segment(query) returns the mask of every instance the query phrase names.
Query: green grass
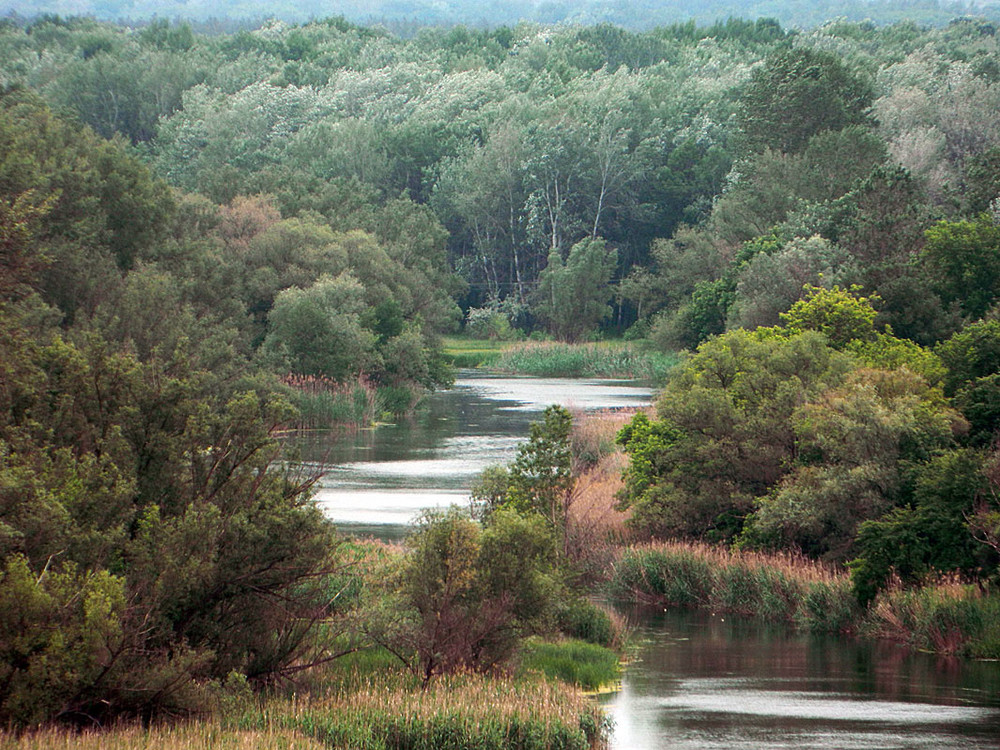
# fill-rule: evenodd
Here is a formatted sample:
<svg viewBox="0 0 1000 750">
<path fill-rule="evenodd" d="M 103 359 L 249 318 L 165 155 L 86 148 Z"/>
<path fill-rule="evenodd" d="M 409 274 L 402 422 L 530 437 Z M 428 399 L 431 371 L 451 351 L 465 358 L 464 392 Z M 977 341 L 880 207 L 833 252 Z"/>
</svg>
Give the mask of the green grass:
<svg viewBox="0 0 1000 750">
<path fill-rule="evenodd" d="M 644 380 L 659 383 L 664 381 L 670 371 L 679 360 L 676 354 L 658 352 L 636 344 L 616 341 L 590 344 L 540 343 L 526 343 L 509 346 L 491 365 L 492 369 L 507 373 L 548 377 L 600 377 Z"/>
<path fill-rule="evenodd" d="M 468 369 L 491 366 L 500 356 L 504 348 L 510 346 L 510 342 L 495 340 L 475 339 L 457 336 L 443 338 L 443 356 L 453 367 Z"/>
<path fill-rule="evenodd" d="M 615 651 L 599 645 L 575 639 L 569 639 L 558 642 L 530 641 L 524 648 L 521 659 L 521 668 L 524 673 L 539 672 L 550 678 L 557 679 L 585 690 L 596 690 L 614 683 L 619 679 L 621 670 L 619 656 Z"/>
<path fill-rule="evenodd" d="M 255 731 L 274 726 L 316 739 L 331 748 L 371 748 L 381 750 L 545 750 L 558 747 L 567 750 L 589 750 L 600 747 L 606 736 L 607 727 L 599 708 L 580 694 L 544 681 L 494 678 L 469 674 L 436 679 L 426 690 L 381 685 L 377 679 L 362 688 L 319 699 L 272 702 L 261 710 L 248 711 L 233 728 Z"/>
</svg>

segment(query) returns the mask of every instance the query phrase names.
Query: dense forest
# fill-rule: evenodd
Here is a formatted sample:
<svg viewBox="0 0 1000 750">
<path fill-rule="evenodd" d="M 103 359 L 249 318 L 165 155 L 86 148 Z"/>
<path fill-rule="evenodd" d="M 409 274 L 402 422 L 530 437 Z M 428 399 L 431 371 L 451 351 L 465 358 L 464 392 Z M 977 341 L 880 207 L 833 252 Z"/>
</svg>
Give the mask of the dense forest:
<svg viewBox="0 0 1000 750">
<path fill-rule="evenodd" d="M 578 601 L 564 502 L 573 484 L 569 414 L 550 410 L 510 468 L 493 472 L 482 524 L 452 514 L 421 526 L 406 561 L 376 561 L 341 539 L 308 499 L 314 481 L 281 451 L 280 430 L 406 412 L 422 391 L 450 381 L 440 336 L 465 329 L 485 336 L 583 341 L 620 336 L 654 350 L 686 352 L 652 414 L 634 418 L 617 437 L 630 460 L 618 499 L 637 538 L 683 538 L 757 550 L 794 551 L 851 569 L 853 594 L 863 606 L 891 587 L 920 586 L 941 572 L 995 586 L 1000 538 L 1000 456 L 995 445 L 1000 408 L 1000 45 L 993 22 L 966 18 L 936 28 L 842 20 L 796 32 L 773 20 L 685 23 L 634 33 L 613 25 L 423 28 L 406 37 L 336 19 L 207 35 L 165 20 L 135 28 L 45 15 L 0 24 L 0 670 L 0 717 L 13 724 L 180 712 L 224 684 L 274 684 L 371 642 L 387 649 L 425 683 L 444 671 L 489 670 L 508 659 L 520 636 L 604 620 Z M 360 570 L 379 566 L 379 585 L 359 586 Z"/>
</svg>

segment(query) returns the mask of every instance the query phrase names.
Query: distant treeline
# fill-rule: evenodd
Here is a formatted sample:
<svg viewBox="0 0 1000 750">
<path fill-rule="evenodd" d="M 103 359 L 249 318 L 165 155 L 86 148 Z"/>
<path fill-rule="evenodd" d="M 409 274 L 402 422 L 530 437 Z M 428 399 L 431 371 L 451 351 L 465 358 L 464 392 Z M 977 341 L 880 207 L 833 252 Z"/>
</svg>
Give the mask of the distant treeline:
<svg viewBox="0 0 1000 750">
<path fill-rule="evenodd" d="M 731 17 L 755 19 L 768 16 L 791 28 L 811 28 L 836 18 L 852 21 L 870 21 L 882 25 L 906 20 L 926 25 L 943 25 L 958 16 L 971 15 L 995 19 L 1000 12 L 992 2 L 963 2 L 940 0 L 828 0 L 814 3 L 801 0 L 767 0 L 761 1 L 715 0 L 694 4 L 670 0 L 648 0 L 632 3 L 613 3 L 606 0 L 520 0 L 486 3 L 458 0 L 444 2 L 385 0 L 342 0 L 332 3 L 315 0 L 282 0 L 265 4 L 234 0 L 222 4 L 196 0 L 85 0 L 78 3 L 67 0 L 6 0 L 1 8 L 21 18 L 33 18 L 41 14 L 86 16 L 133 25 L 157 18 L 177 19 L 206 24 L 198 29 L 207 33 L 238 30 L 240 24 L 266 18 L 299 23 L 338 14 L 355 23 L 381 26 L 406 37 L 422 27 L 463 25 L 480 29 L 522 23 L 589 25 L 608 23 L 634 30 L 648 30 L 654 27 L 690 21 L 704 26 Z"/>
</svg>

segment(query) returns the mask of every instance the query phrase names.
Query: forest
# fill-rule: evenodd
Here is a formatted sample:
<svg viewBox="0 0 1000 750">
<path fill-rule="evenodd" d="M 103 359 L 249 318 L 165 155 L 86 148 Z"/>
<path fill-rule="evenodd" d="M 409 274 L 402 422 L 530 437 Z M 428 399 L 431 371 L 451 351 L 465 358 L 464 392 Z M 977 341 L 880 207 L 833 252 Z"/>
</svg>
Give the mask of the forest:
<svg viewBox="0 0 1000 750">
<path fill-rule="evenodd" d="M 415 529 L 407 552 L 342 538 L 309 499 L 317 478 L 283 449 L 286 430 L 365 424 L 407 413 L 425 392 L 451 382 L 443 336 L 619 345 L 679 357 L 653 410 L 618 426 L 617 447 L 629 458 L 614 502 L 629 515 L 627 543 L 669 540 L 750 554 L 797 554 L 845 572 L 840 616 L 815 627 L 856 632 L 874 604 L 950 581 L 950 598 L 926 618 L 964 617 L 946 648 L 964 655 L 1000 657 L 1000 449 L 1000 40 L 992 20 L 966 17 L 938 26 L 839 20 L 798 31 L 772 19 L 673 23 L 638 32 L 607 24 L 423 27 L 405 35 L 336 18 L 210 34 L 160 19 L 136 27 L 51 15 L 0 22 L 0 716 L 9 727 L 189 715 L 202 705 L 231 706 L 252 689 L 301 689 L 303 676 L 333 664 L 397 664 L 413 683 L 382 686 L 406 704 L 436 683 L 480 706 L 498 691 L 549 690 L 533 684 L 476 681 L 512 665 L 528 638 L 560 633 L 609 648 L 622 646 L 615 619 L 583 596 L 607 579 L 638 597 L 637 552 L 620 549 L 608 559 L 587 558 L 566 507 L 578 473 L 595 459 L 581 454 L 566 410 L 549 409 L 513 462 L 482 477 L 480 517 L 429 515 Z M 542 723 L 569 747 L 597 746 L 604 730 L 596 710 L 556 692 L 539 698 L 562 718 Z M 345 711 L 360 686 L 346 676 L 329 727 L 311 714 L 288 713 L 282 725 L 362 743 Z M 498 726 L 458 717 L 502 738 L 534 726 L 513 707 Z M 411 706 L 429 748 L 436 714 Z M 396 732 L 373 707 L 367 732 Z M 264 714 L 241 714 L 244 729 Z"/>
</svg>

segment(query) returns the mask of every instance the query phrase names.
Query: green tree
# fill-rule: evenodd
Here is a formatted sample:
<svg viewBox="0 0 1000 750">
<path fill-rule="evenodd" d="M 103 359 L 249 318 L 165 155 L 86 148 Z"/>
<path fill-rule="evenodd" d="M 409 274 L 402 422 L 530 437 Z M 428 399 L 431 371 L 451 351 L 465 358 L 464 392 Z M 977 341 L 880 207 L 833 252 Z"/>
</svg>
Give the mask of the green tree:
<svg viewBox="0 0 1000 750">
<path fill-rule="evenodd" d="M 577 340 L 589 332 L 611 315 L 609 283 L 615 269 L 617 254 L 613 249 L 607 249 L 603 239 L 586 239 L 574 245 L 565 261 L 558 252 L 550 253 L 548 264 L 539 278 L 539 285 L 535 295 L 535 310 L 558 338 L 569 341 Z"/>
<path fill-rule="evenodd" d="M 561 532 L 564 528 L 567 512 L 571 501 L 574 482 L 572 471 L 572 454 L 570 436 L 572 425 L 572 416 L 565 407 L 554 405 L 545 408 L 542 421 L 532 423 L 527 442 L 519 446 L 517 456 L 508 469 L 507 488 L 502 507 L 508 507 L 525 514 L 536 513 L 544 517 L 551 527 Z"/>
<path fill-rule="evenodd" d="M 394 621 L 375 635 L 427 683 L 438 674 L 466 669 L 489 671 L 508 662 L 521 638 L 548 628 L 560 586 L 553 576 L 555 547 L 552 534 L 540 517 L 525 517 L 506 509 L 495 512 L 485 528 L 456 511 L 427 514 L 421 519 L 409 541 L 410 550 L 401 572 L 401 608 L 388 616 Z"/>
<path fill-rule="evenodd" d="M 752 75 L 740 99 L 739 121 L 748 151 L 761 151 L 768 147 L 790 153 L 801 151 L 812 136 L 827 130 L 840 130 L 849 125 L 866 124 L 873 95 L 871 86 L 846 66 L 832 53 L 797 47 L 772 54 Z"/>
<path fill-rule="evenodd" d="M 960 305 L 963 312 L 971 319 L 981 318 L 1000 297 L 1000 229 L 988 215 L 981 215 L 975 219 L 952 222 L 942 221 L 925 231 L 926 243 L 921 254 L 936 290 L 946 304 L 954 303 Z"/>
<path fill-rule="evenodd" d="M 872 341 L 876 335 L 874 324 L 876 313 L 871 298 L 859 296 L 860 288 L 845 290 L 835 287 L 831 289 L 807 286 L 805 298 L 795 302 L 787 312 L 780 314 L 785 329 L 792 334 L 808 330 L 815 330 L 825 335 L 832 346 L 841 350 L 852 342 Z"/>
<path fill-rule="evenodd" d="M 366 309 L 364 302 L 365 287 L 347 273 L 334 278 L 326 275 L 306 289 L 292 288 L 279 292 L 269 316 L 268 333 L 262 348 L 265 353 L 293 373 L 325 377 L 338 381 L 344 381 L 369 369 L 375 364 L 375 335 L 362 325 L 362 315 Z"/>
</svg>

